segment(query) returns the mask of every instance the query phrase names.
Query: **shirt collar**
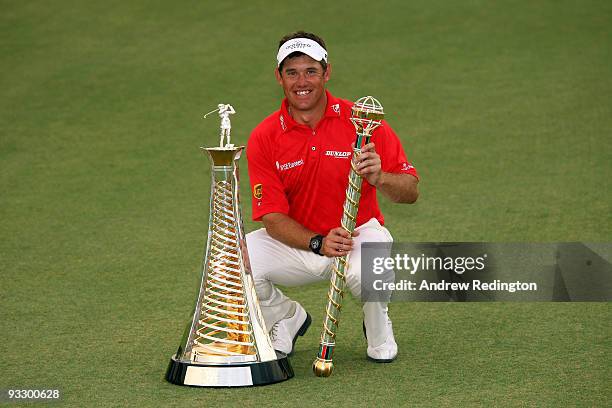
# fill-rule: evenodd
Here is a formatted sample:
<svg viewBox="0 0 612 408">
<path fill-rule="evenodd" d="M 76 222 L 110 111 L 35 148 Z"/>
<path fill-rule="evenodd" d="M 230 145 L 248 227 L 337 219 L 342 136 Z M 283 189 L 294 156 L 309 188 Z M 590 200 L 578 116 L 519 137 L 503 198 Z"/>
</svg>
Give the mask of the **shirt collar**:
<svg viewBox="0 0 612 408">
<path fill-rule="evenodd" d="M 279 119 L 279 123 L 281 127 L 281 129 L 285 132 L 289 131 L 292 127 L 301 126 L 291 116 L 288 111 L 288 105 L 287 98 L 284 98 L 281 104 Z M 340 103 L 340 99 L 334 97 L 326 88 L 325 92 L 327 97 L 327 103 L 324 115 L 324 118 L 340 117 L 342 107 Z"/>
</svg>

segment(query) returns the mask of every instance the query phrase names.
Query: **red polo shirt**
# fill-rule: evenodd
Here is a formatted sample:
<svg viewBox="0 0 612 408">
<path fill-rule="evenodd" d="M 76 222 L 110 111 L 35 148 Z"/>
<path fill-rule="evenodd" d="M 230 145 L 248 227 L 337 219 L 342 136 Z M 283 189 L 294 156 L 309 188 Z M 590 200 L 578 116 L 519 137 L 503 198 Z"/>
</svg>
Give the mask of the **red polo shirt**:
<svg viewBox="0 0 612 408">
<path fill-rule="evenodd" d="M 276 212 L 286 214 L 307 228 L 326 236 L 330 229 L 340 226 L 352 154 L 351 145 L 356 139 L 356 133 L 350 118 L 352 102 L 334 97 L 327 91 L 327 105 L 325 114 L 314 129 L 296 122 L 288 113 L 286 99 L 282 102 L 280 110 L 275 112 L 262 121 L 253 131 L 247 145 L 248 170 L 253 196 L 252 205 L 253 219 L 259 222 L 264 214 Z M 416 170 L 407 160 L 399 139 L 387 123 L 383 120 L 383 125 L 376 130 L 371 139 L 381 159 L 383 172 L 406 173 L 418 177 Z M 377 201 L 375 188 L 364 179 L 356 226 L 361 225 L 372 218 L 377 218 L 382 225 L 384 220 Z"/>
</svg>

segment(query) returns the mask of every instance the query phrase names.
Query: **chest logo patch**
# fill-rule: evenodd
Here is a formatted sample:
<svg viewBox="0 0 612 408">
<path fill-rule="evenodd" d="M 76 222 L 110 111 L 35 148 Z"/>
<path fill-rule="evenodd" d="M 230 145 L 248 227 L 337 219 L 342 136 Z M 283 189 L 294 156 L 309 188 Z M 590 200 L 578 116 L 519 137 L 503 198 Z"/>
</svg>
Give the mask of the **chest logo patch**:
<svg viewBox="0 0 612 408">
<path fill-rule="evenodd" d="M 304 164 L 304 160 L 303 159 L 299 159 L 299 160 L 282 164 L 280 164 L 277 160 L 276 164 L 277 170 L 282 171 L 290 170 L 291 169 L 300 166 Z"/>
<path fill-rule="evenodd" d="M 263 188 L 262 184 L 255 184 L 253 188 L 253 196 L 257 199 L 261 199 L 263 195 Z"/>
<path fill-rule="evenodd" d="M 350 157 L 352 153 L 349 151 L 333 151 L 329 150 L 325 152 L 325 156 L 327 156 L 342 159 L 346 159 Z"/>
</svg>

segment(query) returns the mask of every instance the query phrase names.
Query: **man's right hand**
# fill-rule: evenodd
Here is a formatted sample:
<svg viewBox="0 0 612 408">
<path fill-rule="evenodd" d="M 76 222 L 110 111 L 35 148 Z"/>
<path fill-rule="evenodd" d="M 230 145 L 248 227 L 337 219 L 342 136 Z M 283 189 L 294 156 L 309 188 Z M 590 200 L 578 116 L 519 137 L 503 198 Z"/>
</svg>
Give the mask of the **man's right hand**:
<svg viewBox="0 0 612 408">
<path fill-rule="evenodd" d="M 287 215 L 282 213 L 268 213 L 261 218 L 267 231 L 273 238 L 282 242 L 292 247 L 310 251 L 309 244 L 311 238 L 318 233 L 309 230 Z M 344 256 L 353 249 L 353 240 L 350 234 L 340 226 L 329 231 L 328 235 L 323 238 L 323 242 L 320 254 L 329 257 L 333 257 Z M 358 236 L 358 232 L 354 231 L 353 236 Z"/>
<path fill-rule="evenodd" d="M 344 256 L 353 249 L 353 240 L 350 234 L 342 227 L 337 227 L 329 231 L 328 235 L 323 240 L 322 248 L 320 252 L 327 257 L 335 257 Z M 352 235 L 356 237 L 359 233 L 356 230 Z"/>
</svg>

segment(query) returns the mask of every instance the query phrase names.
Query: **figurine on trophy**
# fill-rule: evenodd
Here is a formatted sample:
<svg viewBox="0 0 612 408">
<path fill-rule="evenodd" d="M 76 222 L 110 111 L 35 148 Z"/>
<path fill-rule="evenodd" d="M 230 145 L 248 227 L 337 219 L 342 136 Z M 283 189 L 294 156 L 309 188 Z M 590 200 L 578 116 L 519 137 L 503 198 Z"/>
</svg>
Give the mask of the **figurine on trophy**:
<svg viewBox="0 0 612 408">
<path fill-rule="evenodd" d="M 217 108 L 213 110 L 204 115 L 204 118 L 213 113 L 217 111 L 221 120 L 220 129 L 220 143 L 219 147 L 233 147 L 233 144 L 231 144 L 231 123 L 229 115 L 236 113 L 232 105 L 220 103 Z M 224 139 L 228 139 L 226 143 L 224 143 Z"/>
</svg>

